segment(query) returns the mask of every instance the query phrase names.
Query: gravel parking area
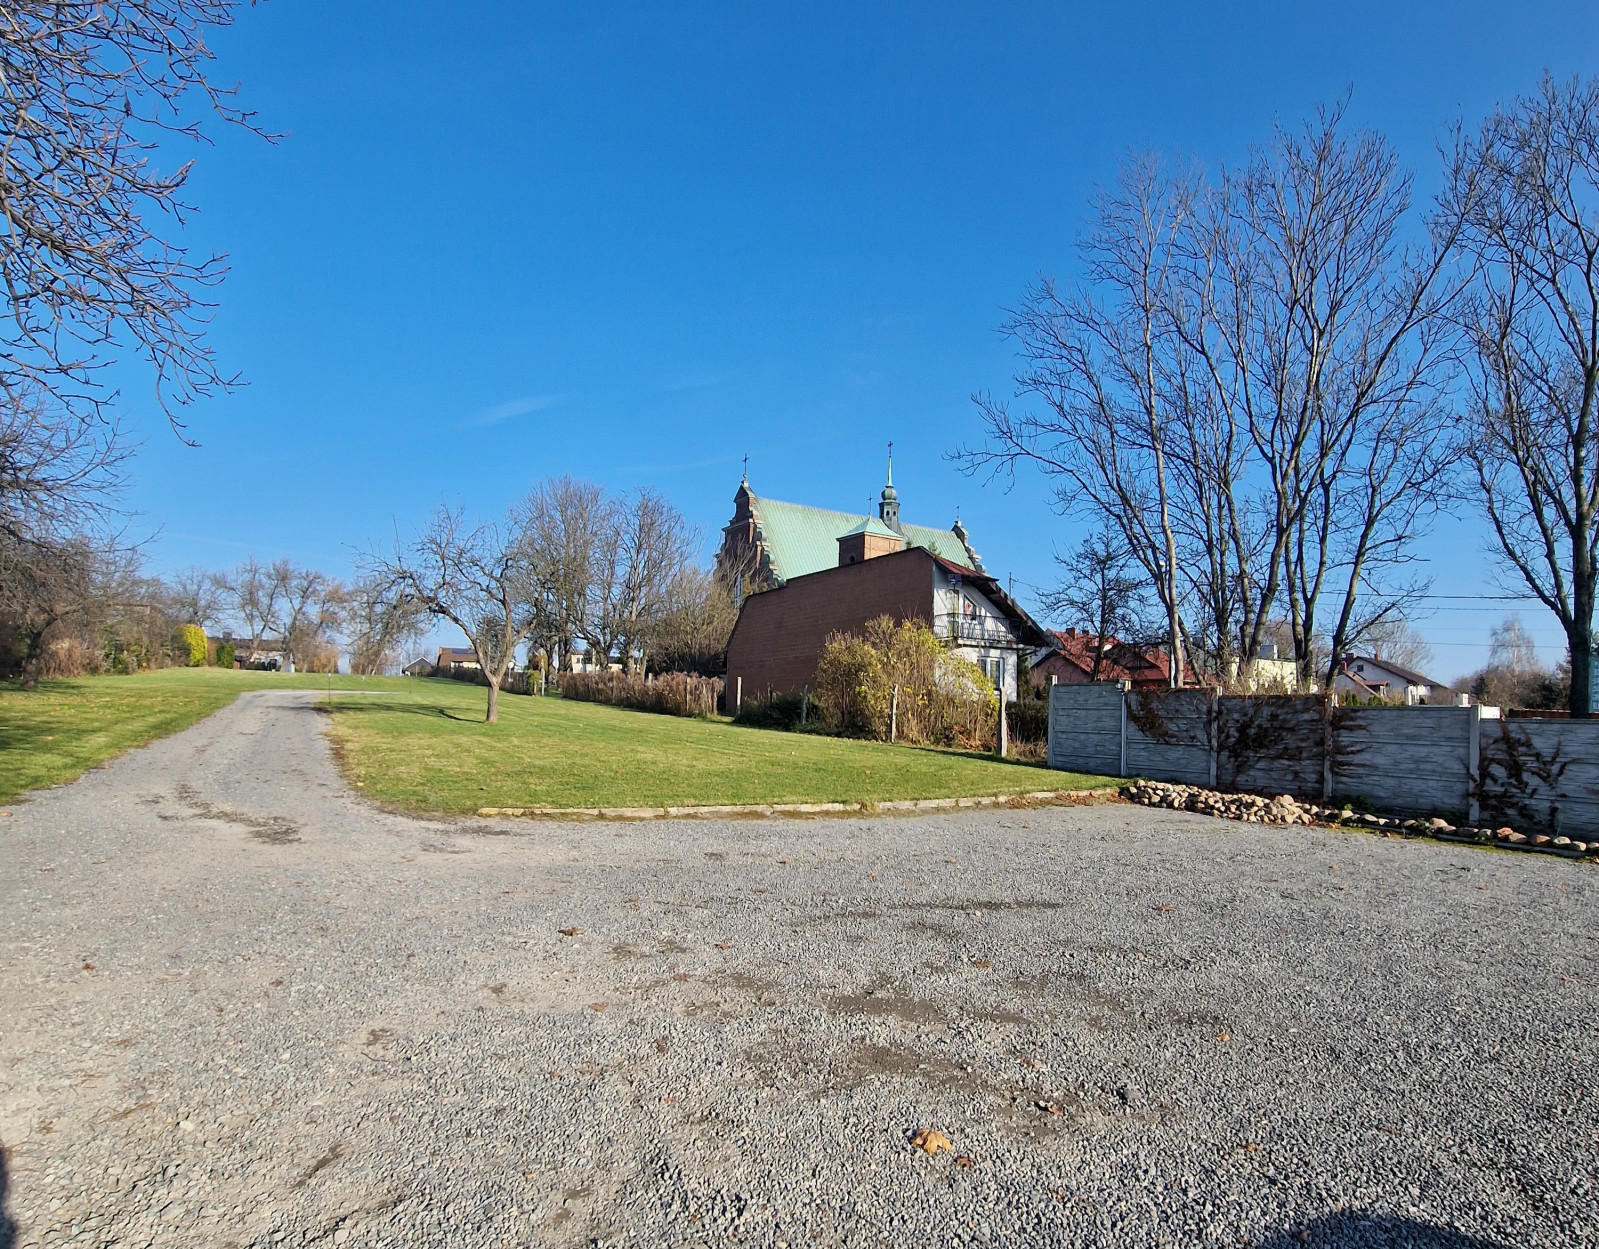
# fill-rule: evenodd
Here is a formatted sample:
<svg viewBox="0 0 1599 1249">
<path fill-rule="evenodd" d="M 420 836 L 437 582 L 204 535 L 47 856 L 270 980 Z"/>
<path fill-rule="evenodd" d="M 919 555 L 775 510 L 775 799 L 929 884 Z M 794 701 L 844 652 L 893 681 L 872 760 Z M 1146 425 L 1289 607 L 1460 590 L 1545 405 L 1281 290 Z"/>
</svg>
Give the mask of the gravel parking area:
<svg viewBox="0 0 1599 1249">
<path fill-rule="evenodd" d="M 1593 864 L 1369 835 L 1245 825 L 1127 805 L 897 818 L 640 824 L 420 821 L 370 809 L 340 781 L 309 694 L 253 693 L 201 725 L 15 807 L 0 822 L 0 1245 L 53 1245 L 1226 1245 L 1575 1246 L 1599 1241 L 1598 875 Z M 923 1127 L 945 1134 L 953 1148 L 928 1155 L 908 1142 Z"/>
</svg>

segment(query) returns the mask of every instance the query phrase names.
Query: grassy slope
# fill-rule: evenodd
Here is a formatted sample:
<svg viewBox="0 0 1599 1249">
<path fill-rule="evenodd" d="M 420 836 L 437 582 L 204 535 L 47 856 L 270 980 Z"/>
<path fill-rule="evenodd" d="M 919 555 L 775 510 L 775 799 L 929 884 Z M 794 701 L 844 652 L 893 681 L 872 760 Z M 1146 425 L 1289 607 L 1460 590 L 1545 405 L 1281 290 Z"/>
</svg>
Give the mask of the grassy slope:
<svg viewBox="0 0 1599 1249">
<path fill-rule="evenodd" d="M 391 695 L 378 694 L 336 705 L 334 733 L 351 776 L 375 799 L 416 811 L 469 812 L 483 806 L 644 806 L 802 801 L 859 801 L 1000 794 L 1110 783 L 1102 778 L 1089 778 L 970 755 L 744 728 L 721 721 L 687 720 L 552 698 L 502 697 L 500 724 L 483 725 L 483 691 L 448 681 L 411 681 Z"/>
<path fill-rule="evenodd" d="M 258 688 L 326 688 L 327 676 L 284 676 L 202 668 L 161 670 L 128 677 L 93 677 L 44 681 L 33 691 L 0 684 L 0 802 L 9 801 L 24 790 L 66 782 L 138 745 L 178 732 L 224 706 L 246 690 Z M 370 688 L 401 684 L 398 679 L 365 681 L 360 678 L 334 677 L 335 688 Z"/>
</svg>

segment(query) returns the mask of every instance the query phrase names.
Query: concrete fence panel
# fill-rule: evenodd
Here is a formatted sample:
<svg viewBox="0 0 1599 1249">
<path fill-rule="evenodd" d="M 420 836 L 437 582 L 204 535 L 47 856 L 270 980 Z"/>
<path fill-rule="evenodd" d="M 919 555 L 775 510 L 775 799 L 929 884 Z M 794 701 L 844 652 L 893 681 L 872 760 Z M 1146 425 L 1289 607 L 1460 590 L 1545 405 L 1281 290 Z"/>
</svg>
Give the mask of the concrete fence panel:
<svg viewBox="0 0 1599 1249">
<path fill-rule="evenodd" d="M 1215 697 L 1206 690 L 1178 690 L 1167 692 L 1132 692 L 1127 695 L 1127 774 L 1153 779 L 1208 787 L 1215 783 L 1214 765 Z"/>
<path fill-rule="evenodd" d="M 1123 711 L 1121 686 L 1114 684 L 1054 685 L 1050 692 L 1047 761 L 1051 768 L 1111 776 L 1120 775 L 1122 767 L 1122 731 Z"/>
<path fill-rule="evenodd" d="M 1481 820 L 1517 827 L 1535 825 L 1585 840 L 1599 833 L 1599 720 L 1529 719 L 1514 718 L 1483 722 L 1481 729 Z"/>
<path fill-rule="evenodd" d="M 1468 809 L 1473 776 L 1471 748 L 1474 708 L 1418 706 L 1338 708 L 1335 713 L 1333 775 L 1333 796 L 1362 802 L 1374 809 L 1416 815 L 1445 815 L 1464 818 Z"/>
<path fill-rule="evenodd" d="M 1319 697 L 1254 695 L 1242 697 L 1221 697 L 1218 710 L 1218 782 L 1221 788 L 1243 792 L 1284 793 L 1320 800 L 1323 793 L 1327 727 Z"/>
</svg>

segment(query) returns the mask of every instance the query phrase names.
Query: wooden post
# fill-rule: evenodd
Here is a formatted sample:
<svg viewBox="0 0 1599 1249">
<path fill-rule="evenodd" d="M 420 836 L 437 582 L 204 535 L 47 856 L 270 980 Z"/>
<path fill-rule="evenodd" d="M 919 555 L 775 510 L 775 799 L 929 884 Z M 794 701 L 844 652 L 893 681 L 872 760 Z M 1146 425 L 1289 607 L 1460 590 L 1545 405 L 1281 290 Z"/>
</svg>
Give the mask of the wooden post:
<svg viewBox="0 0 1599 1249">
<path fill-rule="evenodd" d="M 892 686 L 891 698 L 890 744 L 894 743 L 897 738 L 897 716 L 899 696 L 899 685 Z"/>
<path fill-rule="evenodd" d="M 997 754 L 1000 759 L 1006 758 L 1008 754 L 1008 726 L 1007 703 L 1003 683 L 998 690 L 999 700 L 999 721 L 997 737 Z"/>
<path fill-rule="evenodd" d="M 735 704 L 734 715 L 737 716 L 741 710 L 742 686 L 742 676 L 736 677 L 735 694 Z"/>
</svg>

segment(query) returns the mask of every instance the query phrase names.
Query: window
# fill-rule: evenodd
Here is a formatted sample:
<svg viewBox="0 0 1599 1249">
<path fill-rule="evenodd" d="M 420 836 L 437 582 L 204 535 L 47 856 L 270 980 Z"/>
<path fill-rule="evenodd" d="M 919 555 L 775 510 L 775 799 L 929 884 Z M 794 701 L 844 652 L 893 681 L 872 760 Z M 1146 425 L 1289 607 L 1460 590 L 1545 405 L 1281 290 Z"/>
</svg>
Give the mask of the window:
<svg viewBox="0 0 1599 1249">
<path fill-rule="evenodd" d="M 996 691 L 1002 691 L 1004 682 L 1004 661 L 1000 658 L 994 658 L 983 661 L 988 676 Z"/>
</svg>

